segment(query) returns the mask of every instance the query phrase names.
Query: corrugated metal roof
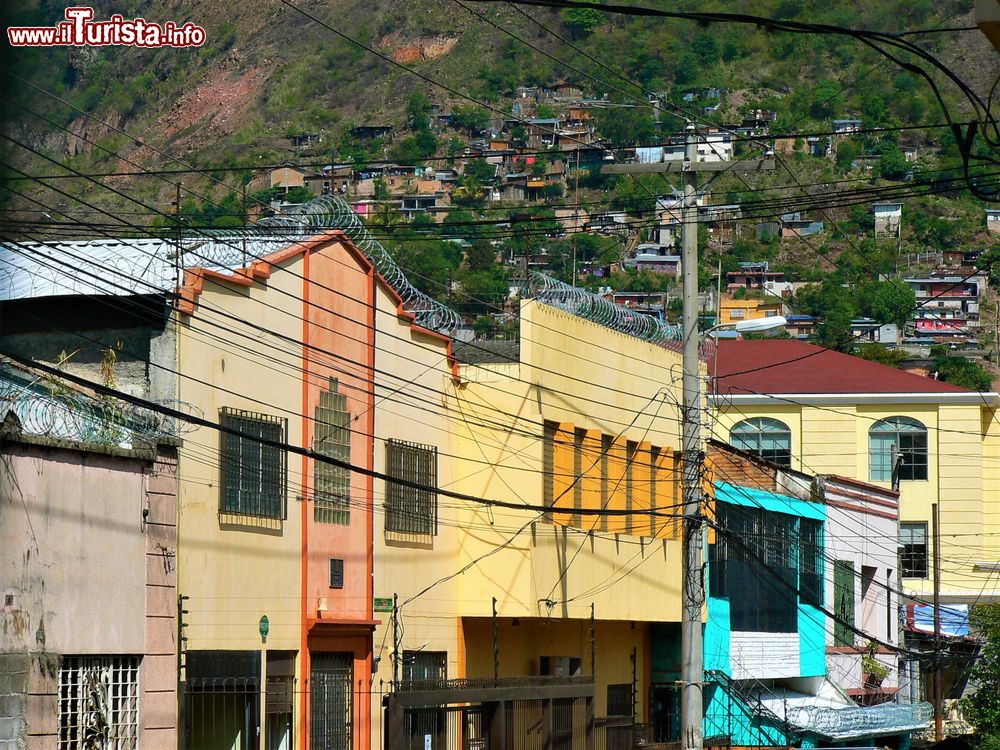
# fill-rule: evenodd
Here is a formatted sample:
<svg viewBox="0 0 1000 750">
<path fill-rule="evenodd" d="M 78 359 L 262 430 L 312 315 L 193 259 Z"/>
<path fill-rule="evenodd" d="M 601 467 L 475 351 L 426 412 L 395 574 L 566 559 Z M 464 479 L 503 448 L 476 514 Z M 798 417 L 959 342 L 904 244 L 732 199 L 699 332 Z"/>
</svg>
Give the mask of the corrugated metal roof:
<svg viewBox="0 0 1000 750">
<path fill-rule="evenodd" d="M 177 282 L 177 269 L 175 265 L 176 241 L 156 238 L 118 238 L 67 241 L 7 243 L 0 248 L 0 300 L 9 300 L 66 295 L 112 295 L 119 296 L 173 291 Z M 226 272 L 245 266 L 247 260 L 265 256 L 294 241 L 286 229 L 273 237 L 259 233 L 247 238 L 223 235 L 182 240 L 184 267 L 201 267 Z"/>
</svg>

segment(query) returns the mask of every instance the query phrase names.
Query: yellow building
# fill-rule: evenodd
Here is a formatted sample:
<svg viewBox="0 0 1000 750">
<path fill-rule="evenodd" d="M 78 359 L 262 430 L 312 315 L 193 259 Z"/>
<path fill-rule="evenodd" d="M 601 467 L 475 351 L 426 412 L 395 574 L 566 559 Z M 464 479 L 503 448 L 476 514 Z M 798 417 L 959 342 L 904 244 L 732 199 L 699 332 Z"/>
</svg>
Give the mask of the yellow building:
<svg viewBox="0 0 1000 750">
<path fill-rule="evenodd" d="M 412 327 L 389 297 L 379 300 L 376 369 L 382 383 L 375 391 L 396 394 L 376 412 L 376 468 L 394 474 L 390 459 L 396 440 L 413 456 L 414 473 L 401 476 L 425 481 L 434 476 L 439 489 L 496 502 L 491 503 L 418 493 L 408 498 L 413 515 L 401 517 L 390 486 L 375 487 L 384 504 L 374 519 L 374 591 L 384 610 L 394 598 L 398 603 L 395 628 L 391 611 L 376 615 L 381 621 L 374 634 L 375 689 L 388 690 L 388 683 L 461 678 L 519 678 L 596 673 L 593 711 L 598 718 L 625 715 L 669 733 L 674 711 L 680 608 L 679 484 L 674 452 L 680 441 L 679 413 L 681 358 L 677 353 L 533 301 L 522 303 L 519 343 L 488 350 L 477 343 L 454 345 Z M 547 504 L 566 512 L 544 513 Z M 601 508 L 618 515 L 598 518 Z M 376 724 L 372 746 L 381 741 Z"/>
<path fill-rule="evenodd" d="M 720 299 L 720 316 L 719 323 L 736 323 L 742 321 L 782 315 L 783 306 L 780 300 L 770 297 L 749 297 L 738 299 L 730 295 L 723 294 Z"/>
<path fill-rule="evenodd" d="M 308 450 L 370 470 L 374 398 L 371 375 L 373 344 L 372 295 L 380 285 L 369 261 L 339 233 L 326 233 L 279 249 L 236 270 L 188 267 L 176 315 L 177 394 L 184 407 L 221 424 L 222 430 L 200 428 L 187 433 L 179 457 L 178 589 L 183 594 L 181 681 L 184 688 L 184 748 L 211 750 L 222 747 L 286 750 L 306 746 L 369 749 L 370 741 L 368 692 L 355 688 L 370 681 L 372 614 L 371 569 L 371 482 L 365 475 L 318 462 L 293 449 Z"/>
<path fill-rule="evenodd" d="M 933 584 L 932 506 L 937 503 L 940 511 L 942 597 L 945 602 L 973 602 L 997 596 L 1000 566 L 1000 426 L 997 422 L 998 393 L 974 393 L 955 386 L 793 340 L 721 342 L 713 363 L 713 437 L 806 473 L 839 475 L 890 487 L 895 477 L 900 493 L 900 565 L 895 585 L 919 598 L 929 599 Z M 865 540 L 891 548 L 897 540 Z"/>
</svg>

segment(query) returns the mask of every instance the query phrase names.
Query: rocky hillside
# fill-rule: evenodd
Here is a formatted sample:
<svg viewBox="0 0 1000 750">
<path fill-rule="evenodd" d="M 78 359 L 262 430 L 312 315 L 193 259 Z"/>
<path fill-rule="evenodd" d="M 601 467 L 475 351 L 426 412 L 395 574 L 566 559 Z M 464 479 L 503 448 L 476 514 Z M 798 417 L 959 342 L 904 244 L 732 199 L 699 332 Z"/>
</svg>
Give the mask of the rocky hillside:
<svg viewBox="0 0 1000 750">
<path fill-rule="evenodd" d="M 108 172 L 171 168 L 157 148 L 206 168 L 248 167 L 296 158 L 289 137 L 301 133 L 324 133 L 320 159 L 343 144 L 341 135 L 357 123 L 403 123 L 406 103 L 415 89 L 446 109 L 466 102 L 391 65 L 280 2 L 238 3 L 234 0 L 112 3 L 96 2 L 95 17 L 102 20 L 114 12 L 155 21 L 194 22 L 206 28 L 208 40 L 201 49 L 139 50 L 132 48 L 5 50 L 9 102 L 5 102 L 8 131 L 45 155 L 83 171 Z M 778 127 L 827 129 L 830 117 L 858 116 L 868 125 L 938 122 L 943 118 L 927 86 L 849 38 L 774 34 L 739 25 L 698 26 L 689 22 L 624 17 L 585 11 L 559 11 L 452 0 L 297 0 L 300 8 L 338 31 L 454 89 L 506 110 L 515 86 L 571 78 L 590 93 L 622 99 L 643 97 L 643 90 L 667 91 L 680 103 L 684 90 L 718 86 L 730 90 L 719 120 L 756 105 L 779 111 Z M 882 3 L 781 0 L 685 0 L 672 5 L 678 9 L 726 10 L 893 31 L 969 24 L 971 0 L 894 0 Z M 918 36 L 980 88 L 988 87 L 997 70 L 997 56 L 977 32 Z M 50 25 L 61 18 L 63 5 L 43 0 L 6 8 L 7 24 Z M 54 164 L 5 142 L 6 160 L 39 171 L 58 172 Z M 171 192 L 165 182 L 131 178 L 120 181 L 147 200 L 161 200 Z M 121 200 L 81 181 L 68 190 L 109 206 Z M 958 117 L 963 105 L 951 88 L 945 92 Z M 620 71 L 634 86 L 608 70 Z"/>
</svg>

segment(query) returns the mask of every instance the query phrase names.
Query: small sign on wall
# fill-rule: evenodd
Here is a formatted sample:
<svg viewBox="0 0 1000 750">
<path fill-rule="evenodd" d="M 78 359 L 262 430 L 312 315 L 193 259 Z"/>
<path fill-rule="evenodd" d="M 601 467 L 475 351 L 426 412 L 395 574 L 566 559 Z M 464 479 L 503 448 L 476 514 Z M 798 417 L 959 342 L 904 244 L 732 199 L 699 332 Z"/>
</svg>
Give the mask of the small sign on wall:
<svg viewBox="0 0 1000 750">
<path fill-rule="evenodd" d="M 393 606 L 393 602 L 391 598 L 374 598 L 374 604 L 373 608 L 375 612 L 392 612 Z"/>
</svg>

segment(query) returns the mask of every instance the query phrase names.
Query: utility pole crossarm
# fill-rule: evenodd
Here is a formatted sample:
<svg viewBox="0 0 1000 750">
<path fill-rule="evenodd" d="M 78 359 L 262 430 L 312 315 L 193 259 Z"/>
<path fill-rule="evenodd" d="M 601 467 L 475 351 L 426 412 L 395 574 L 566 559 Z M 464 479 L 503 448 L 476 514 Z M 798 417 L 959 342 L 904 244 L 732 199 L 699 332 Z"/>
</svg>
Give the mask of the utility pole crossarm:
<svg viewBox="0 0 1000 750">
<path fill-rule="evenodd" d="M 604 165 L 601 170 L 601 174 L 648 174 L 702 172 L 754 172 L 773 171 L 776 166 L 775 160 L 766 158 L 735 161 L 716 161 L 712 162 L 702 161 L 676 160 L 672 161 L 649 163 L 635 163 L 613 164 Z"/>
</svg>

